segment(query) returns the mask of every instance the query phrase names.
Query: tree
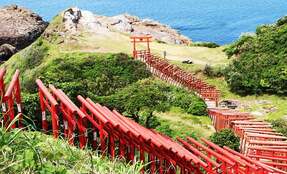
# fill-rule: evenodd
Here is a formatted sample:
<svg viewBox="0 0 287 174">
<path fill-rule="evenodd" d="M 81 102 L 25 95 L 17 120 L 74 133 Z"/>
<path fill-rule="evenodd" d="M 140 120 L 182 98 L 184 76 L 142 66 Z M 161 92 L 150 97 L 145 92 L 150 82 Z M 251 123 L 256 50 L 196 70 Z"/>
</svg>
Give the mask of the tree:
<svg viewBox="0 0 287 174">
<path fill-rule="evenodd" d="M 210 136 L 210 140 L 214 143 L 220 146 L 221 147 L 226 146 L 234 150 L 239 151 L 240 142 L 240 138 L 235 135 L 231 129 L 224 129 L 218 132 L 217 132 Z"/>
<path fill-rule="evenodd" d="M 286 50 L 287 44 L 286 40 L 287 38 L 287 17 L 284 17 L 278 20 L 276 24 L 259 26 L 254 35 L 243 36 L 237 41 L 225 49 L 225 51 L 229 58 L 233 57 L 234 58 L 229 66 L 224 72 L 225 78 L 229 85 L 232 91 L 244 95 L 251 94 L 272 93 L 282 95 L 287 94 L 287 54 Z"/>
<path fill-rule="evenodd" d="M 136 122 L 140 122 L 144 125 L 149 128 L 155 128 L 157 124 L 154 123 L 159 121 L 154 118 L 153 111 L 164 111 L 168 109 L 167 102 L 168 98 L 166 93 L 168 86 L 163 83 L 159 81 L 156 81 L 152 79 L 145 79 L 131 85 L 121 90 L 114 95 L 106 97 L 102 97 L 98 98 L 100 102 L 111 107 L 116 108 L 122 112 L 124 112 L 129 116 L 133 118 Z"/>
<path fill-rule="evenodd" d="M 109 96 L 98 96 L 94 100 L 112 109 L 114 108 L 135 120 L 137 122 L 149 128 L 155 128 L 161 124 L 154 115 L 154 111 L 162 112 L 167 111 L 172 106 L 178 107 L 182 108 L 185 112 L 195 115 L 207 115 L 207 107 L 203 100 L 201 99 L 193 93 L 186 90 L 175 87 L 168 84 L 162 81 L 151 78 L 147 79 L 141 80 L 126 87 L 118 91 L 114 94 Z"/>
</svg>

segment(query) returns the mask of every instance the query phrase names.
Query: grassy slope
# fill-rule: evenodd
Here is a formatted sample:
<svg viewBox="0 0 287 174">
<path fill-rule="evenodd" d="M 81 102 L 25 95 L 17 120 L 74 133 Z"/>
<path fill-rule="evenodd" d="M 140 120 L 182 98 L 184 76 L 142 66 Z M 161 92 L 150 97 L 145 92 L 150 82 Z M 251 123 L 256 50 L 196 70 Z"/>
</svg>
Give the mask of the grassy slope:
<svg viewBox="0 0 287 174">
<path fill-rule="evenodd" d="M 180 137 L 184 138 L 188 136 L 189 136 L 193 137 L 197 139 L 201 137 L 208 138 L 211 134 L 215 132 L 215 131 L 212 125 L 211 126 L 211 121 L 208 116 L 195 116 L 191 114 L 184 113 L 181 108 L 173 107 L 170 111 L 162 113 L 156 113 L 156 117 L 157 115 L 163 124 L 168 124 L 172 130 L 175 130 L 174 133 L 173 137 Z"/>
<path fill-rule="evenodd" d="M 41 173 L 45 174 L 48 173 L 69 174 L 85 173 L 104 174 L 132 174 L 139 173 L 140 168 L 140 164 L 128 165 L 119 161 L 111 161 L 96 154 L 96 152 L 88 150 L 81 150 L 75 147 L 70 146 L 67 142 L 60 140 L 55 140 L 50 136 L 37 132 L 21 131 L 17 130 L 6 132 L 4 129 L 0 128 L 0 173 L 11 174 L 17 173 L 21 174 L 28 173 L 32 174 L 37 173 Z"/>
<path fill-rule="evenodd" d="M 211 78 L 204 76 L 201 74 L 197 75 L 203 79 L 210 84 L 211 84 L 217 87 L 221 92 L 221 99 L 232 99 L 239 100 L 242 106 L 240 109 L 243 111 L 252 112 L 264 112 L 265 109 L 269 109 L 273 107 L 276 107 L 275 111 L 267 113 L 266 114 L 262 116 L 258 116 L 258 119 L 274 119 L 281 118 L 287 115 L 287 101 L 286 97 L 282 96 L 272 95 L 266 94 L 258 96 L 254 95 L 245 96 L 241 96 L 231 92 L 226 81 L 222 78 Z M 194 72 L 200 69 L 202 68 L 197 65 L 192 65 L 182 64 L 181 62 L 177 61 L 173 61 L 173 63 L 190 72 Z"/>
</svg>

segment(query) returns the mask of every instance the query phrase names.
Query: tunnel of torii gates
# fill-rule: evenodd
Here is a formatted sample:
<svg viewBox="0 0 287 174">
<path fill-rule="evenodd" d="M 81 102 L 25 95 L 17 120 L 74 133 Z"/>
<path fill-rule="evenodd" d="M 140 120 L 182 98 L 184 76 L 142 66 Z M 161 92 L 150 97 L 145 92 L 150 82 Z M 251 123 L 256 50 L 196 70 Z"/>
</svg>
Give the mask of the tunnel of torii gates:
<svg viewBox="0 0 287 174">
<path fill-rule="evenodd" d="M 286 137 L 274 131 L 269 123 L 257 120 L 248 113 L 244 113 L 233 110 L 218 108 L 217 104 L 219 100 L 219 91 L 192 75 L 171 64 L 166 60 L 152 54 L 150 48 L 151 36 L 134 36 L 130 38 L 134 46 L 133 53 L 133 57 L 145 63 L 150 71 L 156 76 L 172 84 L 183 87 L 194 92 L 209 104 L 208 112 L 214 126 L 217 131 L 227 128 L 231 129 L 241 138 L 240 153 L 235 151 L 227 147 L 221 147 L 203 138 L 199 141 L 190 137 L 173 139 L 154 130 L 145 128 L 134 121 L 124 116 L 115 109 L 110 109 L 95 102 L 86 96 L 77 96 L 77 98 L 71 100 L 62 90 L 57 88 L 51 84 L 43 84 L 39 78 L 34 82 L 38 85 L 39 108 L 41 112 L 37 117 L 40 121 L 41 130 L 45 133 L 53 135 L 56 139 L 60 136 L 64 138 L 72 145 L 77 146 L 82 149 L 87 148 L 93 149 L 97 152 L 112 159 L 119 158 L 131 163 L 140 162 L 147 164 L 141 169 L 141 173 L 160 174 L 199 174 L 203 173 L 212 174 L 287 174 L 287 144 Z M 21 96 L 20 71 L 16 70 L 9 84 L 4 83 L 6 68 L 0 68 L 0 92 L 3 118 L 1 120 L 5 126 L 11 125 L 8 129 L 22 128 L 25 130 L 26 125 L 25 118 L 23 118 Z M 147 43 L 147 50 L 136 50 L 137 43 Z M 76 105 L 72 100 L 78 100 L 79 106 Z M 11 121 L 17 119 L 16 123 Z"/>
</svg>

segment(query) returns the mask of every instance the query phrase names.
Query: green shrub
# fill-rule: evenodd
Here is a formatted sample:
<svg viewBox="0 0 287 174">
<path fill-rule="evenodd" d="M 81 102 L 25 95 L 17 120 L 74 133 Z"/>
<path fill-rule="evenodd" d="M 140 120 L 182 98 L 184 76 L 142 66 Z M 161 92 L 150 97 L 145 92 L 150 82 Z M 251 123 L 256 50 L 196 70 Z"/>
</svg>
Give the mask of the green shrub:
<svg viewBox="0 0 287 174">
<path fill-rule="evenodd" d="M 222 77 L 224 74 L 224 69 L 220 68 L 222 67 L 218 67 L 216 68 L 211 66 L 207 64 L 206 64 L 203 70 L 203 74 L 209 77 Z"/>
<path fill-rule="evenodd" d="M 221 147 L 226 146 L 234 150 L 239 151 L 240 142 L 240 138 L 235 135 L 231 129 L 224 129 L 218 132 L 217 132 L 210 136 L 210 140 L 214 143 L 220 146 Z"/>
<path fill-rule="evenodd" d="M 207 115 L 207 111 L 206 107 L 207 107 L 205 103 L 201 101 L 197 100 L 199 101 L 193 101 L 190 105 L 187 111 L 187 113 L 188 113 L 198 116 Z"/>
<path fill-rule="evenodd" d="M 22 98 L 23 112 L 25 116 L 24 118 L 25 120 L 25 125 L 40 125 L 41 121 L 41 111 L 40 104 L 39 100 L 38 93 L 31 94 L 27 93 L 22 93 Z"/>
<path fill-rule="evenodd" d="M 274 129 L 281 133 L 285 136 L 287 136 L 287 120 L 282 118 L 281 119 L 271 120 L 271 123 Z"/>
<path fill-rule="evenodd" d="M 283 17 L 277 21 L 276 25 L 279 26 L 286 24 L 287 24 L 287 16 L 285 16 Z"/>
<path fill-rule="evenodd" d="M 185 90 L 186 89 L 174 88 L 173 87 L 173 91 L 170 96 L 171 100 L 171 105 L 182 108 L 185 112 L 198 116 L 207 115 L 207 107 L 204 101 L 194 94 Z"/>
<path fill-rule="evenodd" d="M 160 81 L 157 81 L 153 79 L 146 79 L 137 82 L 126 87 L 119 91 L 115 94 L 110 96 L 98 97 L 97 96 L 95 100 L 111 108 L 115 108 L 121 112 L 124 112 L 128 116 L 132 117 L 135 121 L 140 123 L 150 128 L 155 128 L 157 125 L 157 121 L 154 117 L 153 112 L 156 111 L 163 111 L 167 110 L 169 106 L 168 106 L 167 102 L 168 98 L 167 94 L 166 94 L 169 87 L 164 83 Z"/>
<path fill-rule="evenodd" d="M 169 124 L 165 122 L 161 122 L 159 126 L 156 127 L 156 130 L 159 132 L 163 133 L 163 134 L 168 136 L 171 137 L 175 137 L 175 132 L 171 129 Z"/>
<path fill-rule="evenodd" d="M 214 48 L 220 47 L 221 46 L 217 44 L 212 42 L 194 42 L 196 43 L 192 43 L 191 46 L 203 47 Z"/>
<path fill-rule="evenodd" d="M 114 94 L 109 96 L 98 96 L 94 98 L 94 100 L 110 108 L 115 108 L 119 111 L 127 116 L 132 118 L 136 121 L 149 128 L 157 128 L 161 124 L 154 115 L 153 112 L 156 111 L 161 112 L 168 111 L 171 106 L 180 107 L 186 112 L 195 115 L 199 115 L 199 116 L 207 114 L 207 107 L 203 100 L 194 94 L 183 89 L 171 86 L 164 82 L 151 78 L 147 79 L 141 80 L 124 88 L 120 90 Z"/>
</svg>

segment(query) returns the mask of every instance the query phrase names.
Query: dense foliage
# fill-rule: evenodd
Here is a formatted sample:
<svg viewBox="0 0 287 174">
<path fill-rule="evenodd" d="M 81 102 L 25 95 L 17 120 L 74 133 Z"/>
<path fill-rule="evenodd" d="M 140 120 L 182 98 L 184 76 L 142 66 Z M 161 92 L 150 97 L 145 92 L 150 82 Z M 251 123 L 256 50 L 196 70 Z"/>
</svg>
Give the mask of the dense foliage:
<svg viewBox="0 0 287 174">
<path fill-rule="evenodd" d="M 25 76 L 22 81 L 22 85 L 27 92 L 36 92 L 36 86 L 35 82 L 36 78 L 40 78 L 45 83 L 51 83 L 65 91 L 77 91 L 78 94 L 88 95 L 88 91 L 94 95 L 109 95 L 115 92 L 119 88 L 125 87 L 127 85 L 137 81 L 137 80 L 149 77 L 150 73 L 146 69 L 144 64 L 138 61 L 134 61 L 127 54 L 103 54 L 81 53 L 53 53 L 53 47 L 41 39 L 32 46 L 16 56 L 12 60 L 7 62 L 9 72 L 14 72 L 13 70 L 17 68 L 20 69 Z M 70 96 L 74 97 L 77 95 L 70 92 Z"/>
<path fill-rule="evenodd" d="M 287 136 L 287 123 L 286 119 L 280 118 L 282 119 L 271 120 L 271 123 L 274 129 L 279 132 L 283 134 L 285 136 Z"/>
<path fill-rule="evenodd" d="M 209 77 L 220 77 L 224 76 L 224 73 L 225 69 L 221 67 L 213 67 L 207 64 L 206 64 L 203 70 L 203 74 Z"/>
<path fill-rule="evenodd" d="M 233 91 L 243 94 L 258 94 L 263 92 L 267 93 L 286 94 L 287 92 L 287 41 L 287 23 L 286 16 L 272 25 L 264 25 L 257 28 L 255 35 L 243 36 L 240 39 L 225 50 L 229 57 L 235 56 L 236 57 L 228 68 L 225 77 L 230 86 Z"/>
<path fill-rule="evenodd" d="M 240 138 L 235 135 L 231 129 L 224 129 L 220 131 L 215 133 L 211 136 L 210 135 L 210 140 L 214 143 L 222 147 L 226 146 L 234 150 L 239 151 L 240 142 Z"/>
<path fill-rule="evenodd" d="M 135 83 L 124 88 L 113 95 L 96 97 L 95 100 L 111 108 L 115 108 L 121 112 L 132 118 L 136 121 L 150 128 L 155 128 L 160 125 L 157 119 L 154 115 L 154 111 L 166 111 L 172 106 L 181 107 L 185 112 L 197 115 L 206 115 L 206 106 L 204 102 L 192 93 L 188 92 L 188 91 L 171 86 L 164 82 L 152 78 L 148 79 L 141 80 Z"/>
<path fill-rule="evenodd" d="M 75 147 L 70 146 L 68 143 L 60 140 L 54 140 L 53 138 L 38 132 L 26 132 L 19 130 L 7 131 L 0 127 L 0 173 L 11 174 L 19 173 L 20 174 L 30 173 L 45 174 L 65 174 L 90 173 L 113 174 L 130 174 L 139 173 L 141 166 L 137 163 L 131 166 L 117 161 L 112 162 L 98 155 L 94 152 L 87 150 L 81 150 Z"/>
</svg>

